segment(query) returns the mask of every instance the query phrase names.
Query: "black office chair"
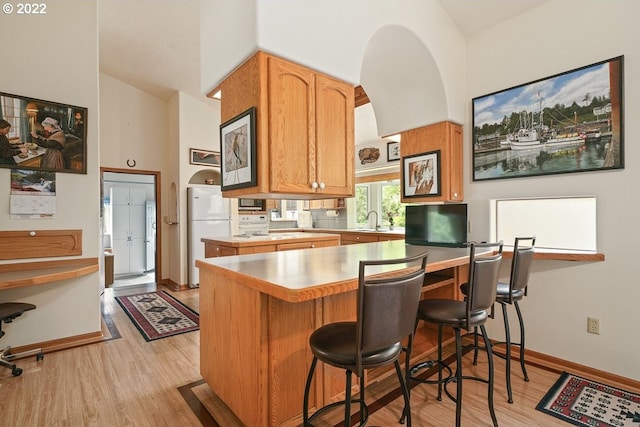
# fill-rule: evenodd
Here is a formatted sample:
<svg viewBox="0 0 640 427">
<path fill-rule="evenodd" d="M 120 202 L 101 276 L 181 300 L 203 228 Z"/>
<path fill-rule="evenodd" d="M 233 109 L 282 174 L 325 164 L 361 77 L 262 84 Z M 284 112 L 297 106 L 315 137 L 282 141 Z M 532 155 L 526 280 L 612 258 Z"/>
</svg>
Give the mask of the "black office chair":
<svg viewBox="0 0 640 427">
<path fill-rule="evenodd" d="M 2 329 L 2 323 L 11 323 L 16 318 L 22 315 L 26 311 L 32 310 L 36 308 L 34 304 L 10 302 L 12 303 L 0 303 L 0 338 L 6 334 Z M 37 360 L 41 360 L 43 357 L 41 349 L 31 350 L 30 351 L 18 354 L 10 354 L 11 347 L 7 345 L 0 353 L 0 366 L 2 366 L 12 370 L 12 376 L 18 376 L 22 374 L 23 370 L 11 362 L 13 359 L 24 356 L 28 353 L 37 353 Z"/>
<path fill-rule="evenodd" d="M 464 301 L 444 299 L 434 299 L 422 301 L 419 306 L 417 319 L 438 325 L 438 358 L 436 362 L 438 367 L 438 400 L 442 400 L 442 389 L 456 404 L 456 426 L 460 427 L 461 419 L 462 397 L 462 383 L 464 379 L 480 381 L 488 384 L 488 391 L 487 395 L 490 414 L 494 426 L 498 425 L 493 404 L 493 390 L 494 372 L 492 347 L 485 328 L 485 324 L 489 315 L 489 310 L 495 301 L 503 246 L 501 242 L 495 243 L 470 244 L 468 287 L 468 296 Z M 462 355 L 461 332 L 462 328 L 468 331 L 480 326 L 488 358 L 488 378 L 484 378 L 462 375 Z M 453 328 L 455 336 L 456 356 L 456 374 L 443 379 L 442 371 L 447 365 L 443 362 L 442 351 L 442 334 L 444 326 Z M 407 371 L 408 382 L 412 380 L 420 382 L 426 382 L 412 375 L 416 372 L 413 368 Z M 448 392 L 446 385 L 451 382 L 456 382 L 457 390 L 455 396 Z M 478 250 L 490 252 L 477 255 Z"/>
<path fill-rule="evenodd" d="M 303 407 L 303 426 L 311 426 L 310 422 L 326 410 L 341 405 L 345 405 L 345 426 L 351 426 L 351 402 L 360 404 L 360 426 L 366 425 L 368 417 L 368 411 L 365 401 L 365 370 L 388 365 L 393 363 L 402 389 L 407 411 L 407 424 L 411 426 L 411 417 L 408 391 L 398 359 L 403 350 L 402 340 L 412 335 L 425 273 L 427 252 L 401 259 L 368 261 L 361 261 L 359 265 L 359 280 L 356 321 L 331 323 L 316 329 L 310 337 L 309 342 L 314 357 L 310 367 L 305 389 Z M 316 365 L 318 360 L 335 367 L 346 370 L 345 400 L 331 403 L 319 409 L 309 418 L 309 394 Z M 351 399 L 351 373 L 359 377 L 360 399 Z M 391 274 L 378 274 L 393 271 Z"/>
</svg>

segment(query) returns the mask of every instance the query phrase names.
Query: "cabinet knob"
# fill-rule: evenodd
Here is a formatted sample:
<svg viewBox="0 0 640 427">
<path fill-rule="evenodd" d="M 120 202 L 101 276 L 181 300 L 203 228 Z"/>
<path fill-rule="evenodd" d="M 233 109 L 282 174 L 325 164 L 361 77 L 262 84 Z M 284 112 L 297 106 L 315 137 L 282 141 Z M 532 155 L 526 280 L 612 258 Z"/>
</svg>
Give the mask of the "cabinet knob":
<svg viewBox="0 0 640 427">
<path fill-rule="evenodd" d="M 311 244 L 311 248 L 315 248 L 315 244 Z"/>
<path fill-rule="evenodd" d="M 318 187 L 318 183 L 314 181 L 315 182 L 312 182 L 311 186 L 313 189 L 317 189 Z"/>
<path fill-rule="evenodd" d="M 453 193 L 453 198 L 457 198 L 458 197 L 458 193 L 456 192 Z"/>
<path fill-rule="evenodd" d="M 320 184 L 320 189 L 324 189 L 325 188 L 325 184 L 326 183 L 322 182 Z"/>
</svg>

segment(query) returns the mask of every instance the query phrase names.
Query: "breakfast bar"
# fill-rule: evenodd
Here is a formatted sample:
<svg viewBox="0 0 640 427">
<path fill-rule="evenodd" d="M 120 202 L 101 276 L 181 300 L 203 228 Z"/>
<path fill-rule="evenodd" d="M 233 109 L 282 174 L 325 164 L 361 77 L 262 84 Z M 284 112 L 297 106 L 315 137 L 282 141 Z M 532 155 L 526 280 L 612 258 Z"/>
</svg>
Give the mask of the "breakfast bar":
<svg viewBox="0 0 640 427">
<path fill-rule="evenodd" d="M 200 372 L 213 393 L 247 426 L 269 426 L 296 425 L 300 423 L 305 380 L 313 356 L 308 346 L 308 338 L 314 330 L 326 323 L 356 319 L 356 291 L 358 284 L 358 264 L 360 260 L 391 259 L 429 252 L 423 298 L 460 298 L 459 284 L 466 280 L 469 253 L 467 248 L 442 248 L 408 245 L 403 240 L 374 243 L 213 258 L 195 261 L 200 270 Z M 344 371 L 321 365 L 318 370 L 310 398 L 310 408 L 319 407 L 344 396 Z M 432 351 L 436 347 L 434 331 L 422 327 L 415 340 L 414 355 L 416 359 Z M 388 372 L 373 370 L 366 380 L 373 381 Z"/>
</svg>

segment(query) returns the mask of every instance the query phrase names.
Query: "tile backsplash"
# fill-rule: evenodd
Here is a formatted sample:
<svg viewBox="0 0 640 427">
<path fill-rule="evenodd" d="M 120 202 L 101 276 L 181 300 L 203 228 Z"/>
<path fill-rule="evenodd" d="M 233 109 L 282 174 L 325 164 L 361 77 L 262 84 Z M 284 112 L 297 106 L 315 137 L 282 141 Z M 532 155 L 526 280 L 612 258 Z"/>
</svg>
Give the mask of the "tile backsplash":
<svg viewBox="0 0 640 427">
<path fill-rule="evenodd" d="M 319 210 L 311 210 L 313 223 L 313 228 L 338 229 L 347 229 L 347 214 L 346 209 L 328 210 L 321 209 Z M 276 229 L 299 228 L 296 220 L 286 221 L 279 220 L 279 221 L 270 221 L 270 229 Z M 332 215 L 337 211 L 337 217 Z"/>
</svg>

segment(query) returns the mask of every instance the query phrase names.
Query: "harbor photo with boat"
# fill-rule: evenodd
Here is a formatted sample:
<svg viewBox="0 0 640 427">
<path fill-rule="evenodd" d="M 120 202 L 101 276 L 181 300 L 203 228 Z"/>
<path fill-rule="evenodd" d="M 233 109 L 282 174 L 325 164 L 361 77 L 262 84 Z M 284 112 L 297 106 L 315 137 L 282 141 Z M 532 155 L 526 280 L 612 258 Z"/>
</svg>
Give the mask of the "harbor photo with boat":
<svg viewBox="0 0 640 427">
<path fill-rule="evenodd" d="M 618 57 L 473 99 L 473 181 L 589 171 L 608 169 L 620 169 L 624 167 L 623 144 L 623 108 L 622 103 L 623 58 Z"/>
</svg>

